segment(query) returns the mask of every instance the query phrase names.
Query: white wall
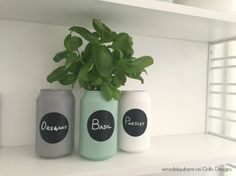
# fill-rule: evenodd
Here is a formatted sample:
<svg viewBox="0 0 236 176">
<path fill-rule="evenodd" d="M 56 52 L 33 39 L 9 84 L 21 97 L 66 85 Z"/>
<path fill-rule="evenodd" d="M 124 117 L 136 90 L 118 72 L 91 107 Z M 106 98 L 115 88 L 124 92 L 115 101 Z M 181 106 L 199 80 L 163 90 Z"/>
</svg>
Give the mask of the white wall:
<svg viewBox="0 0 236 176">
<path fill-rule="evenodd" d="M 174 0 L 175 3 L 186 5 L 193 6 L 200 8 L 204 8 L 218 11 L 231 12 L 236 12 L 236 1 L 234 0 Z"/>
<path fill-rule="evenodd" d="M 1 20 L 0 25 L 0 92 L 1 96 L 0 111 L 0 145 L 5 146 L 21 145 L 34 143 L 35 125 L 35 101 L 40 89 L 44 88 L 61 87 L 57 84 L 50 85 L 46 81 L 46 77 L 51 70 L 57 66 L 51 59 L 55 53 L 63 49 L 63 39 L 67 32 L 68 27 Z M 144 88 L 148 90 L 152 98 L 153 111 L 152 114 L 152 135 L 165 135 L 189 133 L 204 133 L 205 113 L 206 67 L 207 57 L 207 44 L 188 41 L 182 41 L 159 38 L 150 38 L 138 36 L 134 36 L 136 55 L 143 55 L 147 54 L 152 55 L 155 59 L 155 64 L 148 69 L 148 77 L 145 76 L 145 84 L 141 86 L 138 81 L 130 81 L 124 89 L 140 89 Z M 81 91 L 75 90 L 77 98 L 81 96 Z"/>
</svg>

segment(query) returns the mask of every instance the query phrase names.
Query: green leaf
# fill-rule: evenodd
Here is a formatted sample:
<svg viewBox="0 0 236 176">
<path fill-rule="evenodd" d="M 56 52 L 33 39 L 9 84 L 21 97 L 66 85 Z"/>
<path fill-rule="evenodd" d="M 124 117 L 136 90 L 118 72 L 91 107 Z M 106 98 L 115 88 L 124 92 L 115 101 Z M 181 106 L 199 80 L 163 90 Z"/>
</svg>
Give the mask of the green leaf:
<svg viewBox="0 0 236 176">
<path fill-rule="evenodd" d="M 100 21 L 102 20 L 97 19 L 93 19 L 93 26 L 96 31 L 100 34 L 102 38 L 102 42 L 112 42 L 116 36 L 116 33 L 112 31 L 111 30 L 110 28 L 105 25 L 105 24 Z"/>
<path fill-rule="evenodd" d="M 58 81 L 64 78 L 66 73 L 68 72 L 66 71 L 64 66 L 60 66 L 62 67 L 59 67 L 49 74 L 47 78 L 47 81 L 50 83 L 57 81 Z"/>
<path fill-rule="evenodd" d="M 121 65 L 116 68 L 120 69 L 118 70 L 121 71 L 127 74 L 131 74 L 132 73 L 132 69 L 127 65 Z"/>
<path fill-rule="evenodd" d="M 67 58 L 65 66 L 66 66 L 65 69 L 67 69 L 73 64 L 78 61 L 77 58 L 77 54 L 73 53 L 69 53 L 68 56 L 68 58 Z"/>
<path fill-rule="evenodd" d="M 53 59 L 55 62 L 59 62 L 63 59 L 66 59 L 67 57 L 68 52 L 66 51 L 62 51 L 58 53 L 53 57 Z"/>
<path fill-rule="evenodd" d="M 124 56 L 123 52 L 119 49 L 114 49 L 112 53 L 113 57 L 113 58 L 118 59 L 122 59 Z"/>
<path fill-rule="evenodd" d="M 117 75 L 116 75 L 119 80 L 120 80 L 120 84 L 123 85 L 125 85 L 127 78 L 126 80 L 126 76 L 125 73 L 121 72 L 117 72 Z"/>
<path fill-rule="evenodd" d="M 117 88 L 121 86 L 121 82 L 117 77 L 113 77 L 112 84 L 113 86 Z"/>
<path fill-rule="evenodd" d="M 108 85 L 104 84 L 106 85 L 101 85 L 101 92 L 104 97 L 107 101 L 110 101 L 112 98 L 113 92 L 111 88 L 110 89 L 109 85 Z"/>
<path fill-rule="evenodd" d="M 144 56 L 139 58 L 138 58 L 134 60 L 133 59 L 132 65 L 133 63 L 133 66 L 142 71 L 145 70 L 143 69 L 153 64 L 153 58 L 149 56 Z"/>
<path fill-rule="evenodd" d="M 113 42 L 117 35 L 115 32 L 110 32 L 112 33 L 106 33 L 102 36 L 101 37 L 101 42 L 106 43 L 108 43 Z"/>
<path fill-rule="evenodd" d="M 115 49 L 119 49 L 124 53 L 125 57 L 129 58 L 130 57 L 134 54 L 134 51 L 132 47 L 133 43 L 132 38 L 126 33 L 119 33 L 116 37 L 111 47 Z"/>
<path fill-rule="evenodd" d="M 119 100 L 121 93 L 118 89 L 113 89 L 113 92 L 112 97 L 116 99 L 117 100 Z"/>
<path fill-rule="evenodd" d="M 109 50 L 104 46 L 97 45 L 97 49 L 95 51 L 94 56 L 94 60 L 95 66 L 97 69 L 100 75 L 104 77 L 108 77 L 111 76 L 113 69 L 113 61 Z"/>
<path fill-rule="evenodd" d="M 81 62 L 78 62 L 77 60 L 77 62 L 71 65 L 68 69 L 68 71 L 76 75 L 78 75 L 78 73 L 80 69 L 82 66 Z"/>
<path fill-rule="evenodd" d="M 79 37 L 75 36 L 71 36 L 71 34 L 70 34 L 65 38 L 64 43 L 65 48 L 69 51 L 77 51 L 78 49 L 82 44 L 82 39 Z"/>
<path fill-rule="evenodd" d="M 127 74 L 130 74 L 134 71 L 132 70 L 134 66 L 132 64 L 130 60 L 123 58 L 119 60 L 116 62 L 116 68 L 120 71 L 118 72 L 123 72 Z"/>
<path fill-rule="evenodd" d="M 77 62 L 77 54 L 75 53 L 69 53 L 68 56 L 67 61 L 66 59 L 65 69 L 67 69 L 76 62 Z"/>
<path fill-rule="evenodd" d="M 111 29 L 108 27 L 103 23 L 102 23 L 100 19 L 93 19 L 93 23 L 92 23 L 94 28 L 98 33 L 102 34 L 106 32 L 111 32 Z"/>
<path fill-rule="evenodd" d="M 136 74 L 138 75 L 134 75 L 130 74 L 131 75 L 126 75 L 129 77 L 135 79 L 140 80 L 142 84 L 144 83 L 144 79 L 140 76 L 142 75 Z"/>
<path fill-rule="evenodd" d="M 93 65 L 93 63 L 91 62 L 88 63 L 82 66 L 79 72 L 79 76 L 78 74 L 79 79 L 84 80 L 82 81 L 87 81 L 88 79 L 88 72 L 92 69 Z"/>
<path fill-rule="evenodd" d="M 91 84 L 97 86 L 97 85 L 101 85 L 103 83 L 103 79 L 101 77 L 97 77 L 93 79 Z"/>
<path fill-rule="evenodd" d="M 98 32 L 93 32 L 92 35 L 93 33 L 95 37 L 96 36 L 98 38 L 102 37 L 101 36 Z"/>
<path fill-rule="evenodd" d="M 83 61 L 87 63 L 89 60 L 90 62 L 90 60 L 92 56 L 92 44 L 90 43 L 88 43 L 85 48 L 83 52 L 82 53 L 82 57 Z"/>
<path fill-rule="evenodd" d="M 76 26 L 72 27 L 68 30 L 70 30 L 79 34 L 86 40 L 92 43 L 99 43 L 99 40 L 96 35 L 92 33 L 86 29 L 82 27 Z"/>
<path fill-rule="evenodd" d="M 78 75 L 74 75 L 70 74 L 66 76 L 66 77 L 59 81 L 62 85 L 69 85 L 74 84 L 75 80 L 76 82 L 77 76 Z"/>
</svg>

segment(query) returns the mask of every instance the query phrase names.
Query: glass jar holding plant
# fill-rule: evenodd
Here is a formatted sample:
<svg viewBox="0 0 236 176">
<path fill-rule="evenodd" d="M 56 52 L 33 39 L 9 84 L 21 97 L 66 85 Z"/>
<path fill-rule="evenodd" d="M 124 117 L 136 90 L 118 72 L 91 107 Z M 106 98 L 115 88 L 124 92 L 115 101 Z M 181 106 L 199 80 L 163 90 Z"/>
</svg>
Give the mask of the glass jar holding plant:
<svg viewBox="0 0 236 176">
<path fill-rule="evenodd" d="M 126 33 L 117 33 L 113 31 L 98 19 L 93 19 L 93 26 L 95 31 L 91 32 L 85 28 L 77 26 L 69 28 L 70 32 L 66 37 L 64 41 L 65 50 L 57 53 L 53 59 L 56 62 L 65 61 L 63 66 L 61 66 L 54 70 L 47 78 L 50 83 L 58 81 L 63 85 L 74 85 L 77 81 L 80 86 L 86 90 L 84 95 L 81 99 L 80 108 L 80 154 L 88 159 L 97 160 L 105 159 L 110 157 L 117 151 L 117 120 L 118 100 L 120 96 L 120 92 L 119 88 L 125 84 L 127 80 L 127 77 L 139 80 L 143 83 L 144 81 L 141 75 L 145 70 L 145 68 L 153 64 L 153 59 L 149 56 L 144 56 L 137 58 L 133 56 L 134 52 L 132 38 Z M 84 41 L 86 46 L 80 53 L 79 49 L 83 44 Z"/>
</svg>

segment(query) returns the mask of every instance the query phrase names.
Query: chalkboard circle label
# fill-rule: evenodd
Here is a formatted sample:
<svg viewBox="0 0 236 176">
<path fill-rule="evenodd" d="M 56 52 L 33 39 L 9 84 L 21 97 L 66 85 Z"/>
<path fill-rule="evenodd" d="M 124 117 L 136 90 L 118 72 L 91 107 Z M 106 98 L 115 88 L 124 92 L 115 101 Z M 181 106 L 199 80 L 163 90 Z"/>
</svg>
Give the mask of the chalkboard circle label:
<svg viewBox="0 0 236 176">
<path fill-rule="evenodd" d="M 67 118 L 63 115 L 59 113 L 55 112 L 51 112 L 43 116 L 40 122 L 40 127 L 39 125 L 40 133 L 40 134 L 43 140 L 48 143 L 53 144 L 57 143 L 63 140 L 66 136 L 68 132 L 69 126 Z"/>
<path fill-rule="evenodd" d="M 113 116 L 109 111 L 104 110 L 100 110 L 91 114 L 87 122 L 87 129 L 90 136 L 95 140 L 101 142 L 108 140 L 112 135 L 114 131 L 114 126 L 115 124 Z"/>
<path fill-rule="evenodd" d="M 131 136 L 136 137 L 141 136 L 145 131 L 147 126 L 148 120 L 147 122 L 147 117 L 144 111 L 139 109 L 130 109 L 132 110 L 128 110 L 123 117 L 123 127 L 127 134 L 129 134 Z"/>
</svg>

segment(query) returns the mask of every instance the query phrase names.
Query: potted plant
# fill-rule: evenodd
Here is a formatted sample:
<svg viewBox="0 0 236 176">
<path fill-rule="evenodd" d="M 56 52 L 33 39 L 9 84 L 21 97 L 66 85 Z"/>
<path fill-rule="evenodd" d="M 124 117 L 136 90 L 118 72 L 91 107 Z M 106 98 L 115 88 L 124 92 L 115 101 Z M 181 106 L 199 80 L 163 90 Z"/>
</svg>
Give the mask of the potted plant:
<svg viewBox="0 0 236 176">
<path fill-rule="evenodd" d="M 125 32 L 117 33 L 113 31 L 98 19 L 93 19 L 92 23 L 95 30 L 94 33 L 85 28 L 78 26 L 74 26 L 69 29 L 70 33 L 65 37 L 64 42 L 65 50 L 56 54 L 53 59 L 56 62 L 64 61 L 64 64 L 53 71 L 48 75 L 47 79 L 50 83 L 58 81 L 63 85 L 73 85 L 78 82 L 80 86 L 86 90 L 84 95 L 81 100 L 80 115 L 80 151 L 81 155 L 90 159 L 98 160 L 107 158 L 113 155 L 116 151 L 116 147 L 117 135 L 116 131 L 117 109 L 117 101 L 120 96 L 120 92 L 119 88 L 125 84 L 127 80 L 127 77 L 139 80 L 143 83 L 144 81 L 141 75 L 144 72 L 146 72 L 145 68 L 153 64 L 153 60 L 150 56 L 134 57 L 134 54 L 132 38 Z M 81 52 L 80 48 L 81 46 L 85 46 Z"/>
</svg>

